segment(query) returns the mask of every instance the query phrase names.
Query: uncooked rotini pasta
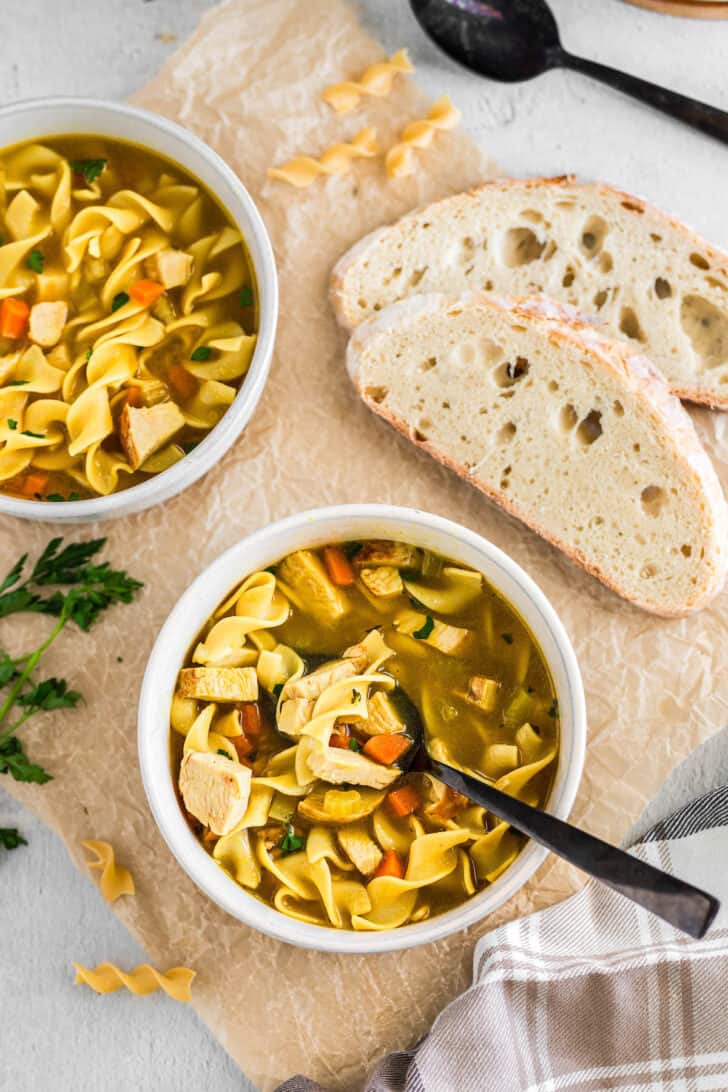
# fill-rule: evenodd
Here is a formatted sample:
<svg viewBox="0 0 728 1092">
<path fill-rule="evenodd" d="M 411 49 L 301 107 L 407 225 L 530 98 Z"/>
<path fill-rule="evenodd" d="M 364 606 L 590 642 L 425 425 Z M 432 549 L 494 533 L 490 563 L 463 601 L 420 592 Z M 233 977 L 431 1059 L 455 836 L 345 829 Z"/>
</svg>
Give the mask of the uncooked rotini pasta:
<svg viewBox="0 0 728 1092">
<path fill-rule="evenodd" d="M 392 178 L 404 177 L 413 174 L 415 167 L 415 151 L 428 148 L 437 132 L 454 128 L 460 123 L 461 113 L 452 103 L 447 94 L 435 102 L 426 118 L 412 122 L 405 127 L 398 142 L 390 148 L 386 155 L 385 164 L 388 176 Z"/>
<path fill-rule="evenodd" d="M 116 863 L 114 850 L 110 843 L 100 840 L 86 840 L 81 842 L 82 847 L 95 855 L 97 860 L 88 862 L 88 868 L 101 871 L 99 887 L 102 894 L 107 901 L 113 902 L 124 894 L 135 895 L 135 886 L 132 874 L 129 870 Z"/>
<path fill-rule="evenodd" d="M 334 144 L 317 159 L 309 156 L 298 156 L 279 167 L 268 168 L 269 177 L 286 182 L 298 188 L 308 187 L 319 175 L 343 175 L 351 169 L 353 161 L 359 158 L 371 158 L 379 155 L 379 148 L 376 141 L 376 129 L 367 127 L 360 130 L 350 142 Z"/>
<path fill-rule="evenodd" d="M 388 59 L 369 66 L 355 81 L 344 81 L 331 85 L 324 90 L 321 97 L 338 113 L 343 114 L 354 110 L 364 96 L 385 97 L 390 93 L 394 80 L 399 73 L 413 73 L 414 68 L 409 59 L 407 49 L 400 49 Z"/>
<path fill-rule="evenodd" d="M 178 166 L 145 149 L 107 138 L 71 136 L 18 145 L 0 155 L 0 489 L 20 498 L 59 501 L 102 495 L 142 482 L 183 458 L 223 416 L 248 370 L 256 343 L 257 305 L 252 269 L 242 237 L 226 212 L 199 181 Z"/>
<path fill-rule="evenodd" d="M 98 994 L 109 994 L 121 988 L 125 988 L 135 995 L 144 996 L 161 989 L 172 999 L 182 1002 L 189 1002 L 191 995 L 191 984 L 196 972 L 184 967 L 175 967 L 164 973 L 158 971 L 148 964 L 141 964 L 129 972 L 125 972 L 112 963 L 103 963 L 92 969 L 87 968 L 80 964 L 73 963 L 76 973 L 75 984 L 86 984 Z"/>
</svg>

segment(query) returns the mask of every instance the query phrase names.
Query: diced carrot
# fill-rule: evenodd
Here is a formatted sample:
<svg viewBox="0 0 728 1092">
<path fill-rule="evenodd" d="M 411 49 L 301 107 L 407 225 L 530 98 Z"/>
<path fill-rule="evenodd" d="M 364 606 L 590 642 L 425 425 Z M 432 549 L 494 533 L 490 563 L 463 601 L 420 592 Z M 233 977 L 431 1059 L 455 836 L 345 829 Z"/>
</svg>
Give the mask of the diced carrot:
<svg viewBox="0 0 728 1092">
<path fill-rule="evenodd" d="M 420 804 L 420 796 L 416 790 L 412 785 L 406 784 L 390 792 L 387 797 L 387 802 L 391 811 L 395 817 L 402 818 L 411 814 L 416 811 Z"/>
<path fill-rule="evenodd" d="M 382 859 L 374 874 L 374 878 L 385 876 L 389 876 L 399 878 L 403 878 L 405 874 L 404 862 L 398 853 L 394 850 L 386 850 Z"/>
<path fill-rule="evenodd" d="M 238 736 L 231 737 L 230 741 L 234 747 L 240 760 L 246 759 L 255 749 L 254 743 L 243 733 Z"/>
<path fill-rule="evenodd" d="M 24 300 L 13 297 L 6 297 L 0 307 L 0 336 L 7 338 L 18 339 L 24 336 L 28 325 L 30 309 Z"/>
<path fill-rule="evenodd" d="M 205 828 L 203 835 L 203 841 L 208 844 L 212 843 L 217 842 L 219 836 L 213 833 L 209 828 Z"/>
<path fill-rule="evenodd" d="M 23 494 L 33 498 L 36 494 L 44 495 L 48 487 L 49 481 L 49 475 L 42 471 L 35 471 L 28 474 L 25 478 L 22 487 Z"/>
<path fill-rule="evenodd" d="M 241 712 L 243 733 L 248 739 L 255 740 L 260 736 L 262 725 L 260 708 L 257 702 L 243 702 L 239 707 Z"/>
<path fill-rule="evenodd" d="M 128 387 L 126 393 L 126 401 L 129 406 L 137 408 L 141 407 L 143 404 L 141 388 L 137 387 Z"/>
<path fill-rule="evenodd" d="M 156 301 L 165 291 L 164 286 L 151 280 L 143 279 L 132 284 L 129 288 L 129 296 L 144 307 L 152 306 Z"/>
<path fill-rule="evenodd" d="M 333 732 L 329 741 L 329 745 L 334 748 L 343 749 L 348 749 L 350 740 L 348 733 L 338 732 Z"/>
<path fill-rule="evenodd" d="M 336 586 L 352 586 L 355 582 L 355 574 L 351 565 L 344 552 L 340 547 L 332 546 L 326 546 L 323 551 L 325 564 L 330 578 Z"/>
<path fill-rule="evenodd" d="M 172 364 L 168 370 L 167 377 L 168 383 L 174 394 L 180 401 L 184 402 L 193 397 L 197 390 L 197 379 L 187 371 L 183 365 L 179 364 Z"/>
<path fill-rule="evenodd" d="M 371 737 L 364 746 L 363 750 L 364 754 L 383 765 L 391 765 L 407 751 L 412 745 L 412 741 L 405 735 L 398 733 L 392 734 L 382 734 Z"/>
</svg>

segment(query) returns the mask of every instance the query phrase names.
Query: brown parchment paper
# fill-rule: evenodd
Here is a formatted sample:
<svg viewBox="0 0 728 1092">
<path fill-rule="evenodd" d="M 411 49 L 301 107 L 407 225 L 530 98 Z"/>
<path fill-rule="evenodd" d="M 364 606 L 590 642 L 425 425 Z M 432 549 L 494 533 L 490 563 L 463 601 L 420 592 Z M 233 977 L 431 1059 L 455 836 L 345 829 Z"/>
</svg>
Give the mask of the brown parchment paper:
<svg viewBox="0 0 728 1092">
<path fill-rule="evenodd" d="M 369 1064 L 383 1052 L 411 1044 L 424 1034 L 436 1013 L 469 982 L 472 950 L 478 936 L 500 922 L 561 899 L 579 883 L 575 874 L 552 857 L 520 894 L 482 925 L 429 947 L 368 957 L 345 957 L 298 950 L 255 933 L 225 915 L 199 893 L 168 852 L 146 806 L 136 759 L 136 701 L 145 663 L 160 624 L 189 581 L 227 546 L 269 521 L 317 504 L 378 500 L 419 506 L 462 522 L 506 550 L 532 574 L 558 609 L 577 650 L 585 680 L 590 726 L 586 770 L 573 817 L 596 833 L 618 841 L 676 763 L 726 722 L 726 595 L 694 619 L 666 622 L 639 612 L 607 591 L 453 475 L 405 443 L 359 404 L 344 373 L 341 338 L 326 302 L 327 276 L 336 257 L 362 234 L 415 206 L 475 183 L 490 171 L 473 142 L 461 131 L 438 135 L 415 177 L 389 183 L 379 163 L 359 163 L 351 175 L 297 190 L 266 180 L 266 167 L 302 150 L 319 151 L 365 124 L 375 124 L 385 147 L 404 123 L 429 106 L 411 79 L 398 79 L 390 99 L 369 101 L 355 114 L 340 120 L 317 98 L 325 83 L 353 75 L 384 54 L 341 0 L 233 0 L 208 14 L 195 35 L 136 100 L 192 128 L 231 164 L 254 196 L 271 233 L 280 272 L 281 318 L 271 379 L 245 436 L 207 477 L 164 506 L 101 528 L 109 539 L 106 555 L 147 583 L 139 601 L 110 613 L 88 637 L 68 630 L 53 651 L 49 670 L 68 676 L 87 698 L 85 707 L 31 723 L 24 732 L 30 754 L 56 775 L 45 787 L 20 786 L 5 777 L 2 787 L 19 796 L 61 834 L 79 866 L 81 838 L 108 838 L 137 878 L 137 896 L 120 900 L 114 908 L 161 967 L 185 964 L 197 969 L 193 1005 L 246 1073 L 265 1090 L 299 1070 L 338 1090 L 355 1088 Z M 54 529 L 5 518 L 0 527 L 0 556 L 10 562 L 23 551 L 41 549 Z M 694 414 L 724 481 L 728 481 L 728 415 Z M 2 642 L 20 650 L 48 621 L 33 618 L 2 624 Z M 77 539 L 99 530 L 70 528 Z M 98 962 L 116 954 L 99 950 Z"/>
</svg>

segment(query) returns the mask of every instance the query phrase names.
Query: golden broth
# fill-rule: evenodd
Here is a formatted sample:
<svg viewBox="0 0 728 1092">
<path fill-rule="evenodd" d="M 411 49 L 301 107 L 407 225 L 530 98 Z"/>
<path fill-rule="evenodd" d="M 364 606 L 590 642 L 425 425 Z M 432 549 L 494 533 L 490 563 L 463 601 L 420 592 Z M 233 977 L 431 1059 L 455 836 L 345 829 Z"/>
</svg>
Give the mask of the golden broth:
<svg viewBox="0 0 728 1092">
<path fill-rule="evenodd" d="M 14 496 L 39 500 L 80 499 L 134 486 L 179 461 L 214 427 L 232 401 L 249 367 L 258 327 L 257 287 L 245 242 L 221 203 L 188 170 L 148 149 L 107 137 L 70 135 L 17 145 L 0 152 L 0 490 Z"/>
<path fill-rule="evenodd" d="M 246 713 L 240 719 L 241 734 L 228 736 L 220 750 L 223 768 L 231 760 L 245 763 L 258 794 L 267 778 L 291 774 L 291 780 L 255 818 L 249 808 L 232 833 L 217 835 L 198 813 L 187 816 L 206 849 L 252 893 L 286 913 L 317 924 L 347 928 L 395 927 L 449 910 L 492 881 L 513 861 L 526 840 L 424 773 L 398 771 L 399 756 L 385 762 L 390 741 L 404 740 L 406 758 L 417 714 L 407 712 L 383 733 L 379 731 L 378 709 L 398 710 L 400 691 L 415 705 L 434 756 L 495 781 L 530 803 L 545 805 L 556 763 L 559 718 L 554 687 L 542 653 L 524 622 L 484 578 L 459 564 L 413 547 L 405 565 L 366 564 L 367 551 L 383 558 L 393 544 L 347 543 L 290 555 L 266 572 L 252 575 L 205 627 L 184 668 L 211 667 L 227 619 L 248 619 L 245 662 L 260 683 L 257 699 L 233 707 L 255 706 L 254 730 L 246 735 Z M 210 702 L 194 700 L 183 716 L 173 708 L 172 765 L 177 779 L 184 750 L 214 750 L 207 740 L 228 721 L 231 705 L 221 700 L 209 723 L 209 736 L 200 736 L 199 722 Z M 268 668 L 282 646 L 302 659 L 298 675 L 275 684 Z M 291 735 L 291 704 L 301 690 L 318 689 L 300 733 Z M 307 871 L 325 843 L 330 847 L 324 868 L 341 894 L 332 911 L 316 885 L 322 883 L 320 861 Z M 409 905 L 405 913 L 393 910 L 381 876 L 399 875 L 382 867 L 398 869 Z M 344 776 L 334 765 L 321 776 L 322 761 L 352 763 L 350 749 L 359 765 Z M 318 737 L 310 774 L 299 749 L 313 746 L 307 732 Z M 331 664 L 349 672 L 337 683 Z M 392 778 L 384 786 L 356 778 Z M 370 650 L 352 667 L 363 642 Z M 428 869 L 436 875 L 434 882 L 420 882 Z M 355 809 L 341 821 L 337 809 Z M 509 789 L 508 776 L 524 779 Z M 255 606 L 261 626 L 248 616 Z M 360 805 L 346 800 L 359 794 Z"/>
</svg>

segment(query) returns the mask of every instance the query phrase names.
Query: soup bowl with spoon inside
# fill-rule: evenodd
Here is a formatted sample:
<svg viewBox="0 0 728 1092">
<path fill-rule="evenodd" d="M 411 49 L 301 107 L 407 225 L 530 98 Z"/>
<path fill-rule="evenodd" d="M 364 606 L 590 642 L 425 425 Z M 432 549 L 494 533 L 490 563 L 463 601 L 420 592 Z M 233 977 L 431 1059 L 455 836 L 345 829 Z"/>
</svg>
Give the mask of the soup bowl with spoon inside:
<svg viewBox="0 0 728 1092">
<path fill-rule="evenodd" d="M 236 919 L 286 942 L 320 950 L 350 952 L 396 950 L 436 940 L 484 918 L 522 888 L 547 853 L 418 772 L 402 773 L 396 764 L 417 719 L 423 720 L 438 758 L 461 761 L 563 819 L 569 814 L 581 776 L 587 732 L 583 688 L 574 652 L 554 609 L 528 575 L 498 548 L 460 525 L 421 511 L 380 505 L 344 505 L 306 512 L 265 527 L 231 548 L 198 577 L 179 600 L 159 634 L 148 662 L 139 704 L 138 741 L 142 778 L 154 818 L 174 855 L 201 890 Z"/>
<path fill-rule="evenodd" d="M 191 132 L 158 115 L 124 104 L 72 98 L 25 101 L 0 109 L 0 156 L 7 209 L 0 249 L 0 513 L 60 523 L 106 519 L 136 512 L 174 496 L 214 466 L 240 435 L 255 410 L 268 375 L 277 321 L 278 297 L 275 263 L 265 226 L 245 187 L 227 164 Z"/>
</svg>

